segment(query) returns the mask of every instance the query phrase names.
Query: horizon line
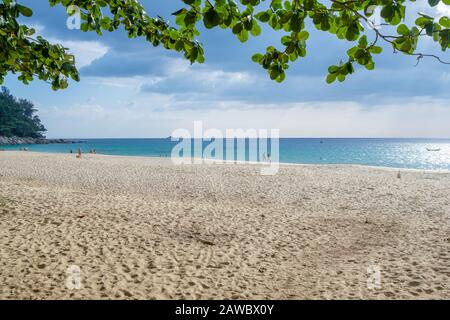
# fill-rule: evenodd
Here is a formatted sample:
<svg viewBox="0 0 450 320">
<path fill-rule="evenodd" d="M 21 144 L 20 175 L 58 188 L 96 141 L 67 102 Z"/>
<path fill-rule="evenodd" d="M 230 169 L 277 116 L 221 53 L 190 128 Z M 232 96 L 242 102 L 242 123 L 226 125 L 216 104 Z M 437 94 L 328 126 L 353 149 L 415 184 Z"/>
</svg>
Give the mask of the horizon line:
<svg viewBox="0 0 450 320">
<path fill-rule="evenodd" d="M 388 137 L 363 137 L 365 136 L 357 137 L 348 137 L 344 136 L 330 137 L 320 137 L 316 136 L 312 137 L 302 136 L 297 137 L 295 136 L 285 136 L 283 137 L 279 137 L 279 139 L 425 139 L 446 140 L 450 140 L 450 137 L 415 137 L 414 136 L 408 137 L 394 137 L 396 136 Z M 135 140 L 158 139 L 168 139 L 172 136 L 158 137 L 56 137 L 50 136 L 52 137 L 44 137 L 47 139 L 54 139 L 77 140 L 100 140 L 98 139 L 107 140 Z M 256 138 L 248 138 L 248 137 L 244 139 L 258 139 Z M 235 138 L 236 139 L 243 139 L 241 138 Z M 225 136 L 223 139 L 227 139 Z M 205 137 L 201 139 L 206 139 Z M 270 137 L 267 138 L 271 139 Z"/>
</svg>

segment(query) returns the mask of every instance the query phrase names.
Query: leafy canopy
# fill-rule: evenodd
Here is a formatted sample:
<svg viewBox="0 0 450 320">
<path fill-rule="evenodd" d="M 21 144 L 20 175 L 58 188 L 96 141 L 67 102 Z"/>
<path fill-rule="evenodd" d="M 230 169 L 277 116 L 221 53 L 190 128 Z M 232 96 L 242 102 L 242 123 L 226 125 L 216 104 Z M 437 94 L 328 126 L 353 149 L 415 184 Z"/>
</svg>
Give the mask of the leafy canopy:
<svg viewBox="0 0 450 320">
<path fill-rule="evenodd" d="M 192 63 L 204 63 L 204 50 L 196 38 L 200 35 L 198 27 L 201 23 L 208 29 L 216 28 L 229 29 L 242 42 L 246 42 L 250 36 L 260 36 L 263 23 L 275 30 L 282 30 L 281 46 L 268 46 L 265 52 L 253 55 L 252 60 L 267 70 L 271 79 L 281 83 L 285 78 L 285 73 L 291 63 L 307 54 L 308 28 L 314 27 L 321 31 L 331 33 L 339 39 L 355 43 L 347 52 L 347 57 L 339 63 L 328 68 L 327 82 L 344 81 L 349 74 L 353 73 L 355 64 L 360 65 L 371 71 L 375 66 L 373 55 L 383 52 L 379 42 L 386 42 L 397 52 L 417 57 L 418 62 L 425 57 L 431 57 L 448 64 L 436 55 L 417 52 L 418 43 L 426 37 L 431 39 L 445 52 L 450 46 L 450 18 L 446 16 L 437 18 L 418 12 L 414 25 L 409 26 L 404 23 L 406 16 L 406 6 L 416 0 L 330 0 L 326 1 L 312 0 L 242 0 L 238 3 L 232 0 L 180 0 L 180 9 L 173 13 L 176 25 L 170 25 L 160 16 L 150 17 L 138 0 L 49 0 L 51 7 L 60 4 L 67 8 L 69 16 L 77 12 L 70 7 L 76 5 L 81 11 L 81 30 L 85 32 L 94 31 L 100 35 L 105 31 L 111 32 L 121 27 L 125 29 L 130 38 L 142 37 L 155 46 L 159 46 L 182 53 Z M 8 72 L 19 73 L 19 80 L 27 84 L 36 77 L 50 83 L 55 90 L 67 88 L 69 78 L 79 82 L 79 75 L 75 65 L 75 58 L 62 45 L 52 44 L 40 36 L 34 38 L 35 30 L 19 23 L 18 17 L 31 17 L 32 10 L 12 0 L 1 0 L 0 9 L 0 84 Z M 381 11 L 381 24 L 375 27 L 371 20 L 378 7 Z M 434 7 L 441 3 L 450 6 L 450 0 L 427 0 L 429 6 Z"/>
<path fill-rule="evenodd" d="M 30 102 L 24 99 L 18 99 L 11 95 L 9 91 L 4 87 L 2 87 L 0 93 L 0 136 L 4 136 L 9 137 L 13 136 L 24 137 L 41 138 L 46 130 L 39 118 L 35 113 L 34 105 Z"/>
</svg>

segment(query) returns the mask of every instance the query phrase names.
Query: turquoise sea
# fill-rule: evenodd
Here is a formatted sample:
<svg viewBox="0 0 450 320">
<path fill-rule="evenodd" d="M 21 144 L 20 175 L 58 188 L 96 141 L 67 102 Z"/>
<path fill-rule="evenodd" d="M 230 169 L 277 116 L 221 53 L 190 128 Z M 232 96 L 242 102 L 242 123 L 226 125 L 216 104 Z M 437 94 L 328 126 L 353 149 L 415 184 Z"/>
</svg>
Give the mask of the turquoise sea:
<svg viewBox="0 0 450 320">
<path fill-rule="evenodd" d="M 289 163 L 314 164 L 356 164 L 385 167 L 427 169 L 450 170 L 450 139 L 372 139 L 340 138 L 332 139 L 326 138 L 322 139 L 316 138 L 282 138 L 279 142 L 279 148 L 280 162 Z M 85 152 L 95 148 L 98 154 L 133 156 L 170 157 L 172 149 L 177 143 L 167 139 L 82 139 L 83 143 L 73 144 L 32 145 L 26 146 L 30 151 L 60 153 L 68 153 L 71 149 L 75 152 L 80 148 Z M 19 149 L 25 146 L 7 146 L 2 149 Z M 210 143 L 204 142 L 204 147 Z M 248 140 L 246 144 L 248 150 Z"/>
</svg>

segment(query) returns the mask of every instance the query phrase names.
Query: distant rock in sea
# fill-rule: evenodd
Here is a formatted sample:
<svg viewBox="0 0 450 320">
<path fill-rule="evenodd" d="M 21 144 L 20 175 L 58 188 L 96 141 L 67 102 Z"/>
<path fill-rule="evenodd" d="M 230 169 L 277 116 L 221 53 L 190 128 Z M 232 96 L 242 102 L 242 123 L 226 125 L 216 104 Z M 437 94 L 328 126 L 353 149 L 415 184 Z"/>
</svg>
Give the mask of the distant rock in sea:
<svg viewBox="0 0 450 320">
<path fill-rule="evenodd" d="M 38 144 L 66 144 L 81 143 L 84 141 L 77 141 L 62 139 L 50 139 L 42 138 L 20 137 L 4 137 L 0 136 L 0 145 L 17 145 Z"/>
</svg>

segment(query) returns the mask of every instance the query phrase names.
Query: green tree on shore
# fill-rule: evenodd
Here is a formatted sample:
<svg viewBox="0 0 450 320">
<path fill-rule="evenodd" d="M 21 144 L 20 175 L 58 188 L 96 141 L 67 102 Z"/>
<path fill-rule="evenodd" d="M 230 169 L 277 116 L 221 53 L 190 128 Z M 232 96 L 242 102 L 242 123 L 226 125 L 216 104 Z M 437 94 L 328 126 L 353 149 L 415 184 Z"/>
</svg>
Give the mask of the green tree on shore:
<svg viewBox="0 0 450 320">
<path fill-rule="evenodd" d="M 199 35 L 198 25 L 202 23 L 207 29 L 218 27 L 230 30 L 242 42 L 246 42 L 250 36 L 260 36 L 262 23 L 277 31 L 284 31 L 280 46 L 274 45 L 267 47 L 265 52 L 255 54 L 251 59 L 266 69 L 271 79 L 282 82 L 289 64 L 306 55 L 310 28 L 333 34 L 338 38 L 351 43 L 346 57 L 339 57 L 341 62 L 329 67 L 326 79 L 328 83 L 345 80 L 347 76 L 355 71 L 354 66 L 359 65 L 371 70 L 375 68 L 374 55 L 382 53 L 381 42 L 387 43 L 396 52 L 417 57 L 418 62 L 425 57 L 433 58 L 442 63 L 447 63 L 437 55 L 417 52 L 418 44 L 426 38 L 431 39 L 444 52 L 450 47 L 450 18 L 446 16 L 437 18 L 418 12 L 413 25 L 405 24 L 406 9 L 414 0 L 331 0 L 327 1 L 311 0 L 240 0 L 239 4 L 232 0 L 180 0 L 180 9 L 173 13 L 176 26 L 172 26 L 162 17 L 150 17 L 138 0 L 49 0 L 51 7 L 60 4 L 67 8 L 69 14 L 80 14 L 82 32 L 94 31 L 100 35 L 104 31 L 113 31 L 123 26 L 130 38 L 141 37 L 153 45 L 182 53 L 192 63 L 202 63 L 204 59 L 203 46 L 196 40 Z M 68 78 L 79 82 L 79 75 L 75 65 L 75 58 L 64 46 L 51 44 L 41 36 L 34 37 L 35 30 L 18 22 L 18 17 L 32 17 L 32 10 L 22 5 L 16 0 L 1 0 L 0 7 L 0 84 L 8 73 L 17 73 L 19 80 L 27 84 L 36 77 L 51 84 L 54 90 L 68 87 Z M 440 4 L 450 5 L 450 0 L 426 0 L 429 6 L 434 7 Z M 371 19 L 378 8 L 381 13 L 380 25 L 374 27 Z"/>
<path fill-rule="evenodd" d="M 10 137 L 13 136 L 21 137 L 42 138 L 43 134 L 46 130 L 44 126 L 41 123 L 39 117 L 35 113 L 34 105 L 30 101 L 23 99 L 18 99 L 11 95 L 8 89 L 2 86 L 0 94 L 0 136 Z"/>
</svg>

